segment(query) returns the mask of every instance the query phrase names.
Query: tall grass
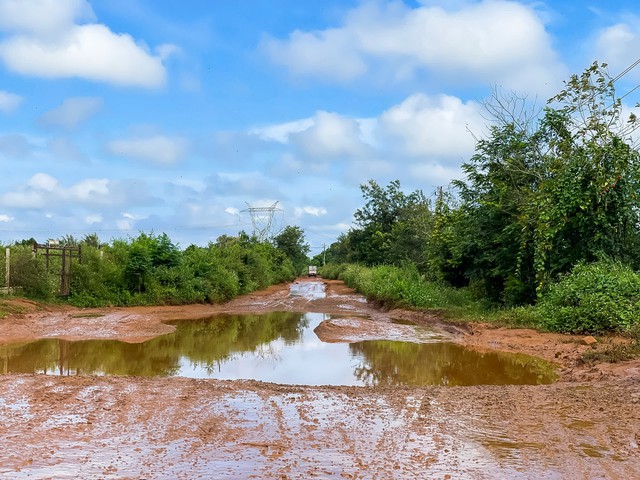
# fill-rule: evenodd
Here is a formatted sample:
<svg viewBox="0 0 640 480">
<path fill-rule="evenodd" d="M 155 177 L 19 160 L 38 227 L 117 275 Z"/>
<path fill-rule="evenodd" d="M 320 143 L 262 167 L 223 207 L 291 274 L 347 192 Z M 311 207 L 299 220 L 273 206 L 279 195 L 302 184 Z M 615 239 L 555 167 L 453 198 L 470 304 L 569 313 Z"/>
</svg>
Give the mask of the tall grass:
<svg viewBox="0 0 640 480">
<path fill-rule="evenodd" d="M 400 306 L 418 308 L 437 308 L 460 307 L 470 304 L 474 301 L 469 289 L 457 289 L 441 283 L 426 281 L 413 265 L 408 265 L 401 267 L 383 265 L 370 268 L 351 264 L 347 265 L 323 267 L 320 271 L 320 275 L 326 278 L 340 278 L 349 286 L 357 290 L 369 299 L 383 302 L 391 306 Z"/>
</svg>

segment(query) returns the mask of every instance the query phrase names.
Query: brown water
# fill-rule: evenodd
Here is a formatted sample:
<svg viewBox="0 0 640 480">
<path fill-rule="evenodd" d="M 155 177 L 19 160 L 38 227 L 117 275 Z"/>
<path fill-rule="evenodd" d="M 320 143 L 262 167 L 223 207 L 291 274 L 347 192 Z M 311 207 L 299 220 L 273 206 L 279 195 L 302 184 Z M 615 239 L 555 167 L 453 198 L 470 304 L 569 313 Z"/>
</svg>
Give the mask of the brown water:
<svg viewBox="0 0 640 480">
<path fill-rule="evenodd" d="M 320 313 L 273 312 L 261 315 L 224 315 L 202 320 L 175 322 L 176 332 L 141 343 L 133 344 L 111 340 L 68 341 L 57 339 L 45 339 L 24 344 L 0 345 L 0 373 L 35 373 L 59 375 L 89 374 L 94 375 L 167 376 L 226 379 L 251 379 L 286 384 L 317 385 L 470 385 L 493 384 L 534 384 L 551 383 L 555 378 L 553 365 L 534 357 L 496 352 L 479 352 L 451 343 L 439 341 L 437 332 L 416 326 L 416 343 L 409 341 L 376 340 L 351 343 L 325 343 L 316 336 L 312 329 L 331 316 Z"/>
</svg>

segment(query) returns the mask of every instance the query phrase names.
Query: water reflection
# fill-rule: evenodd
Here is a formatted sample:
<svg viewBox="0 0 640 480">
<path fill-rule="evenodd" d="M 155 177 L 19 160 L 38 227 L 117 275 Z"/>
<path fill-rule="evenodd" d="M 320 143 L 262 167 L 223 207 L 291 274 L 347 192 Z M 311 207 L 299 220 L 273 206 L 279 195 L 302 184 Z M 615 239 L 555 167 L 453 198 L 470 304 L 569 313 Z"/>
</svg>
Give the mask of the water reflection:
<svg viewBox="0 0 640 480">
<path fill-rule="evenodd" d="M 355 375 L 364 385 L 438 385 L 461 386 L 493 384 L 497 385 L 514 384 L 536 384 L 551 383 L 554 378 L 554 369 L 548 362 L 526 355 L 497 352 L 479 352 L 451 343 L 440 343 L 422 344 L 393 341 L 368 341 L 352 344 L 350 348 L 355 354 L 366 358 L 366 362 L 356 368 Z"/>
<path fill-rule="evenodd" d="M 310 299 L 325 298 L 326 296 L 325 286 L 324 283 L 318 282 L 297 282 L 297 281 L 290 285 L 290 295 L 296 297 L 294 296 L 299 296 Z"/>
<path fill-rule="evenodd" d="M 319 313 L 274 312 L 262 315 L 226 315 L 204 320 L 175 322 L 176 332 L 138 344 L 131 344 L 110 340 L 67 341 L 56 339 L 46 339 L 24 344 L 0 345 L 0 373 L 41 373 L 63 375 L 83 374 L 153 376 L 182 376 L 195 378 L 250 379 L 289 384 L 322 385 L 451 385 L 494 384 L 527 384 L 550 383 L 555 378 L 551 364 L 532 357 L 491 352 L 480 353 L 449 343 L 420 344 L 407 342 L 377 340 L 354 343 L 324 343 L 313 332 L 313 328 L 330 316 Z"/>
</svg>

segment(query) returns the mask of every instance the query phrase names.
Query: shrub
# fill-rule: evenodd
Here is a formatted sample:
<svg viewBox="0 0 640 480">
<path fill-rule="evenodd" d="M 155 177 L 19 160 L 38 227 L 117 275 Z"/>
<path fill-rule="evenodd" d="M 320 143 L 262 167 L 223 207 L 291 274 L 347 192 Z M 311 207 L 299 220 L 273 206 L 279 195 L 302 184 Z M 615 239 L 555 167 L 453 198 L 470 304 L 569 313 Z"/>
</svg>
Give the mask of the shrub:
<svg viewBox="0 0 640 480">
<path fill-rule="evenodd" d="M 626 333 L 638 328 L 640 321 L 640 276 L 629 267 L 616 262 L 607 260 L 589 264 L 579 264 L 567 275 L 558 282 L 552 285 L 547 292 L 542 295 L 538 305 L 538 310 L 542 319 L 542 326 L 548 330 L 569 333 L 588 333 L 595 334 L 605 332 Z"/>
<path fill-rule="evenodd" d="M 382 301 L 386 303 L 418 308 L 441 308 L 465 305 L 471 301 L 469 291 L 464 289 L 458 289 L 436 282 L 426 281 L 420 274 L 414 265 L 407 265 L 402 267 L 388 266 L 366 267 L 355 265 L 347 265 L 339 276 L 348 285 L 371 299 Z"/>
<path fill-rule="evenodd" d="M 332 263 L 321 267 L 318 270 L 318 274 L 323 278 L 330 279 L 334 280 L 339 278 L 343 271 L 347 268 L 347 264 L 338 264 Z"/>
</svg>

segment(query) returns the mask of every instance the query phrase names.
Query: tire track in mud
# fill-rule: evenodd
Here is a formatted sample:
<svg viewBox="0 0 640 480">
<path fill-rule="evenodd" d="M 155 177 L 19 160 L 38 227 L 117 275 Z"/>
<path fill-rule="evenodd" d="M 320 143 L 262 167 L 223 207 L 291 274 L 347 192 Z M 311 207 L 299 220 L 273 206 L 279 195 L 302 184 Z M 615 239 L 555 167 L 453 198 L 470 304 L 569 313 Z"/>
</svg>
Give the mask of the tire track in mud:
<svg viewBox="0 0 640 480">
<path fill-rule="evenodd" d="M 52 377 L 40 375 L 0 375 L 0 479 L 57 478 L 213 478 L 300 479 L 304 478 L 367 479 L 460 478 L 483 479 L 522 478 L 640 478 L 640 381 L 637 377 L 540 386 L 416 387 L 381 388 L 287 386 L 248 381 L 225 381 L 172 378 L 100 377 Z M 292 298 L 281 288 L 270 293 L 246 298 L 216 309 L 234 311 L 305 310 L 372 314 L 381 320 L 386 316 L 345 290 L 323 299 Z"/>
<path fill-rule="evenodd" d="M 535 387 L 439 387 L 384 389 L 353 387 L 294 387 L 247 382 L 176 379 L 101 378 L 24 376 L 0 378 L 0 447 L 3 453 L 0 465 L 0 478 L 73 478 L 79 474 L 86 478 L 196 478 L 214 473 L 216 478 L 391 478 L 405 479 L 431 477 L 480 478 L 639 478 L 640 458 L 635 440 L 640 419 L 638 404 L 615 402 L 621 398 L 640 398 L 639 383 L 583 388 L 570 385 Z"/>
</svg>

